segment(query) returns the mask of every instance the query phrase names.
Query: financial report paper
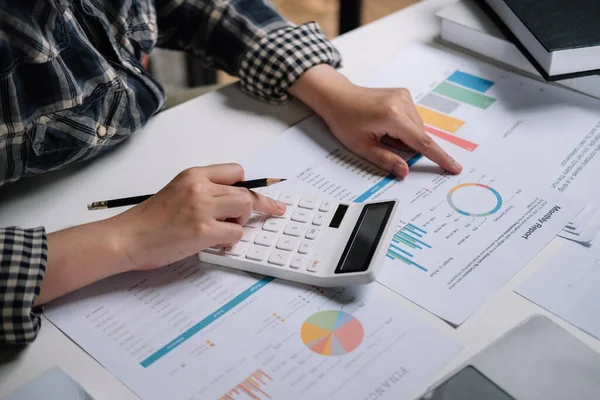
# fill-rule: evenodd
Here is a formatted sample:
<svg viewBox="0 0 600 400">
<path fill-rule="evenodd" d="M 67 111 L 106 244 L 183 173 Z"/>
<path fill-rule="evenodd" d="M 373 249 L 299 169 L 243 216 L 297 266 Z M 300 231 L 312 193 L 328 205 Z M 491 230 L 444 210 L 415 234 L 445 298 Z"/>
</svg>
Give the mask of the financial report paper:
<svg viewBox="0 0 600 400">
<path fill-rule="evenodd" d="M 585 206 L 550 188 L 540 187 L 490 168 L 481 160 L 471 157 L 460 175 L 450 175 L 425 158 L 415 162 L 406 180 L 397 180 L 347 151 L 330 135 L 324 122 L 319 117 L 311 117 L 289 130 L 244 163 L 248 177 L 272 175 L 272 165 L 278 165 L 277 172 L 288 179 L 277 186 L 277 190 L 299 194 L 308 193 L 341 201 L 358 202 L 395 198 L 400 200 L 396 234 L 388 246 L 385 262 L 377 281 L 454 325 L 460 325 L 531 259 Z"/>
<path fill-rule="evenodd" d="M 495 67 L 480 61 L 471 61 L 444 51 L 421 45 L 416 45 L 403 50 L 359 83 L 371 87 L 404 87 L 409 89 L 428 134 L 456 159 L 463 162 L 474 156 L 495 162 L 501 169 L 520 177 L 522 181 L 530 181 L 580 199 L 589 205 L 589 215 L 579 229 L 567 226 L 560 236 L 586 244 L 591 242 L 600 228 L 600 215 L 595 214 L 600 206 L 600 192 L 596 191 L 597 172 L 600 168 L 600 101 L 581 94 L 533 80 Z M 587 221 L 594 226 L 590 229 L 584 229 Z"/>
<path fill-rule="evenodd" d="M 343 399 L 356 398 L 403 399 L 413 397 L 445 365 L 461 351 L 462 345 L 447 335 L 409 314 L 388 297 L 394 293 L 377 284 L 350 288 L 325 289 L 279 281 L 269 277 L 254 277 L 242 272 L 201 264 L 195 256 L 158 270 L 118 276 L 79 291 L 50 305 L 45 313 L 47 317 L 86 351 L 143 399 L 254 399 Z"/>
<path fill-rule="evenodd" d="M 596 244 L 589 248 L 572 243 L 567 243 L 533 275 L 516 290 L 517 293 L 600 340 L 600 247 Z"/>
</svg>

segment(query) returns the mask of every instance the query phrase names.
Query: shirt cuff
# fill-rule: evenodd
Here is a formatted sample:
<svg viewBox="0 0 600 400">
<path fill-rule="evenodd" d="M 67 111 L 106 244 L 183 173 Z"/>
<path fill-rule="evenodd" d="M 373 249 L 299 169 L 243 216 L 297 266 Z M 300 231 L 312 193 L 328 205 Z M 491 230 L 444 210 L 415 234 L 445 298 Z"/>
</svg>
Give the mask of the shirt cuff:
<svg viewBox="0 0 600 400">
<path fill-rule="evenodd" d="M 239 76 L 242 90 L 269 103 L 280 104 L 289 101 L 288 90 L 304 72 L 316 65 L 326 63 L 337 69 L 341 64 L 341 54 L 325 36 L 317 23 L 312 22 L 298 26 L 292 26 L 276 30 L 266 35 L 247 52 L 242 60 Z"/>
<path fill-rule="evenodd" d="M 0 343 L 15 345 L 30 343 L 36 338 L 41 325 L 41 308 L 34 310 L 33 305 L 39 294 L 47 263 L 47 236 L 44 228 L 24 229 L 13 227 L 0 229 Z"/>
</svg>

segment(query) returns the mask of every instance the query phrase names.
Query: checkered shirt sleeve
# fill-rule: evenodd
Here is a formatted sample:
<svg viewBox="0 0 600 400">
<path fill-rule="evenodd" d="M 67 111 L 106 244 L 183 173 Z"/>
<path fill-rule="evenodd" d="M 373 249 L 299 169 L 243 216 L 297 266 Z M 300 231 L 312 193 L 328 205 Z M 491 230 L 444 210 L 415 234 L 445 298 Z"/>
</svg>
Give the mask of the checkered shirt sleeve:
<svg viewBox="0 0 600 400">
<path fill-rule="evenodd" d="M 335 68 L 341 67 L 341 54 L 324 35 L 317 23 L 312 22 L 298 26 L 291 26 L 270 32 L 254 45 L 243 57 L 239 74 L 243 91 L 270 103 L 286 103 L 289 99 L 288 90 L 306 70 L 319 64 L 328 64 Z"/>
<path fill-rule="evenodd" d="M 33 305 L 39 293 L 46 267 L 47 257 L 47 238 L 44 228 L 24 229 L 13 227 L 0 229 L 0 348 L 10 345 L 19 345 L 32 342 L 36 337 L 41 325 L 41 310 L 34 309 Z"/>
</svg>

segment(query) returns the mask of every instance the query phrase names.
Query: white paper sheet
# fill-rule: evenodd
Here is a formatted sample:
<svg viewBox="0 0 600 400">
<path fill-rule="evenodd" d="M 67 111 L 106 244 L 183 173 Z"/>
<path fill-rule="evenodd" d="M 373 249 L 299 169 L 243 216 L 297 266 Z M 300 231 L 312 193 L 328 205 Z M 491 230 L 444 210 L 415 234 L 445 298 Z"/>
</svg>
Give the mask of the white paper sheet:
<svg viewBox="0 0 600 400">
<path fill-rule="evenodd" d="M 46 316 L 84 349 L 143 399 L 292 399 L 323 398 L 333 399 L 368 398 L 373 392 L 381 399 L 408 399 L 426 385 L 427 381 L 461 351 L 462 347 L 459 343 L 404 311 L 386 297 L 386 289 L 377 284 L 331 290 L 286 283 L 270 278 L 253 277 L 241 272 L 203 265 L 194 257 L 156 271 L 133 273 L 112 278 L 66 297 L 48 307 Z"/>
<path fill-rule="evenodd" d="M 388 257 L 378 281 L 452 324 L 461 324 L 551 240 L 584 206 L 549 188 L 537 190 L 528 182 L 487 169 L 481 160 L 471 156 L 462 174 L 454 176 L 447 174 L 428 160 L 422 159 L 417 162 L 406 180 L 397 180 L 346 151 L 329 133 L 321 118 L 313 117 L 293 127 L 244 163 L 248 178 L 273 175 L 273 165 L 277 165 L 277 174 L 289 180 L 272 189 L 297 193 L 311 193 L 350 202 L 360 202 L 377 199 L 396 198 L 401 201 L 397 237 L 389 246 Z"/>
<path fill-rule="evenodd" d="M 520 286 L 516 292 L 543 308 L 592 335 L 600 340 L 600 248 L 597 244 L 587 248 L 568 241 L 544 266 Z"/>
<path fill-rule="evenodd" d="M 600 101 L 562 88 L 552 86 L 479 62 L 468 61 L 441 50 L 416 45 L 400 53 L 359 83 L 372 87 L 404 87 L 409 89 L 416 105 L 430 111 L 422 118 L 431 136 L 458 160 L 463 161 L 476 154 L 482 159 L 493 161 L 506 171 L 510 171 L 521 180 L 544 185 L 578 198 L 590 205 L 590 213 L 595 213 L 600 205 L 600 191 L 596 190 L 597 174 L 600 168 Z M 568 238 L 585 242 L 584 238 L 566 234 Z"/>
</svg>

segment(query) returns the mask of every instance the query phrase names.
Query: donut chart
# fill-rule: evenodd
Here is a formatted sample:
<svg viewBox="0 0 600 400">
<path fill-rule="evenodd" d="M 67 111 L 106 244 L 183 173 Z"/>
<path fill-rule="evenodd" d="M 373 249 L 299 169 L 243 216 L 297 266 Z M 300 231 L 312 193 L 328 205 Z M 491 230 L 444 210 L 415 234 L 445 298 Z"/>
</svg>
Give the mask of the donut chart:
<svg viewBox="0 0 600 400">
<path fill-rule="evenodd" d="M 340 356 L 349 353 L 358 347 L 362 342 L 364 338 L 364 330 L 360 321 L 350 314 L 342 311 L 332 310 L 318 312 L 306 319 L 301 328 L 300 335 L 303 342 L 311 351 L 324 356 Z"/>
<path fill-rule="evenodd" d="M 456 186 L 449 190 L 447 197 L 447 202 L 452 209 L 462 215 L 473 217 L 484 217 L 492 215 L 501 209 L 503 201 L 501 196 L 498 191 L 491 187 L 480 183 L 465 183 Z M 481 195 L 486 195 L 489 200 L 489 205 L 485 211 L 477 210 L 479 211 L 468 210 L 466 206 L 457 205 L 456 194 L 462 190 L 467 188 L 472 190 L 475 189 L 474 193 Z M 485 193 L 478 193 L 475 191 L 485 191 Z M 493 197 L 489 197 L 490 193 Z"/>
</svg>

